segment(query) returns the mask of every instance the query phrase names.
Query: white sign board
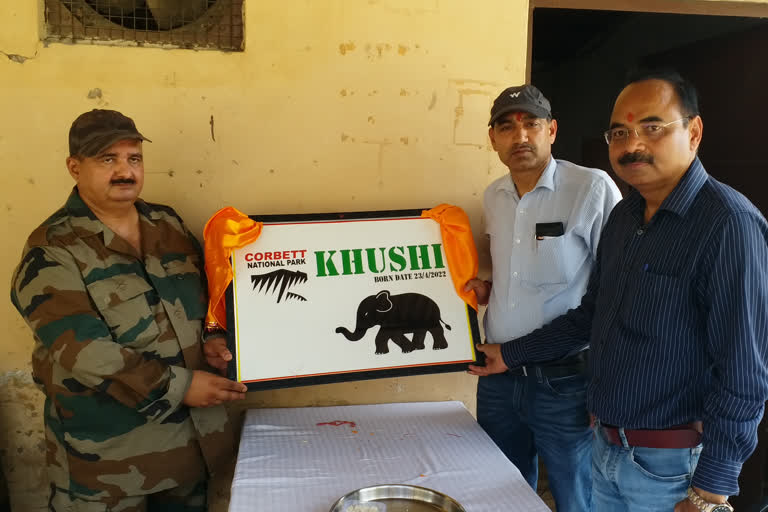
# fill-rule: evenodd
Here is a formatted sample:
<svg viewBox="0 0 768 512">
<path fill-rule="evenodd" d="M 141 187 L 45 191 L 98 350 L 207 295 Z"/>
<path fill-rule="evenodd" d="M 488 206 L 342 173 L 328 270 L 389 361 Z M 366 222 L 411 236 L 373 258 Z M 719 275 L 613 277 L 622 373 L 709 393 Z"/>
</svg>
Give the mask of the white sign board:
<svg viewBox="0 0 768 512">
<path fill-rule="evenodd" d="M 414 374 L 464 370 L 475 358 L 474 344 L 479 342 L 476 313 L 464 303 L 454 290 L 437 221 L 419 217 L 420 210 L 401 212 L 377 212 L 252 218 L 265 222 L 258 240 L 232 254 L 233 278 L 228 304 L 230 348 L 235 356 L 230 368 L 230 376 L 256 389 Z"/>
</svg>

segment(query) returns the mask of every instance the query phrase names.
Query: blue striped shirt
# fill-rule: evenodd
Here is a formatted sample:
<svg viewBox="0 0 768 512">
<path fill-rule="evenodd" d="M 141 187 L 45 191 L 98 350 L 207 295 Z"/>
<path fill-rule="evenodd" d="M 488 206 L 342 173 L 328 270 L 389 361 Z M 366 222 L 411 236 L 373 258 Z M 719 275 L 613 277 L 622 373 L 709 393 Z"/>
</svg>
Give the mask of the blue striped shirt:
<svg viewBox="0 0 768 512">
<path fill-rule="evenodd" d="M 768 394 L 768 224 L 758 210 L 741 194 L 709 176 L 697 158 L 648 224 L 643 224 L 644 200 L 635 190 L 615 207 L 601 236 L 597 261 L 580 306 L 528 335 L 502 345 L 502 356 L 508 367 L 555 359 L 590 342 L 590 382 L 587 399 L 588 409 L 604 423 L 638 429 L 662 429 L 699 420 L 703 422 L 703 449 L 691 484 L 710 492 L 727 495 L 737 494 L 740 469 L 757 444 L 756 432 Z"/>
</svg>

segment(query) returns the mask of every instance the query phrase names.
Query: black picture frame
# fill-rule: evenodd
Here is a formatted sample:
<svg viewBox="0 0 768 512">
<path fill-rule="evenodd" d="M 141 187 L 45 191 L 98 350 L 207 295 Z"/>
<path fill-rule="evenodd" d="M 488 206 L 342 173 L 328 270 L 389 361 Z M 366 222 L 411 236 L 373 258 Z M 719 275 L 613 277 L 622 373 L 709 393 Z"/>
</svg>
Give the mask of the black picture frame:
<svg viewBox="0 0 768 512">
<path fill-rule="evenodd" d="M 392 368 L 355 371 L 322 375 L 283 378 L 253 382 L 246 382 L 249 391 L 286 388 L 313 385 L 385 378 L 466 371 L 469 364 L 484 365 L 483 352 L 474 351 L 475 359 L 472 363 L 457 363 L 433 364 L 422 366 L 412 366 L 405 368 Z M 280 223 L 345 220 L 378 219 L 414 217 L 421 217 L 422 209 L 409 209 L 405 210 L 393 210 L 299 214 L 248 215 L 252 219 L 265 224 Z M 237 381 L 237 363 L 238 357 L 236 336 L 233 328 L 227 331 L 227 346 L 233 356 L 227 367 L 227 377 Z M 473 308 L 465 305 L 473 345 L 481 343 L 477 314 Z M 231 282 L 226 291 L 227 326 L 235 326 L 233 286 Z"/>
</svg>

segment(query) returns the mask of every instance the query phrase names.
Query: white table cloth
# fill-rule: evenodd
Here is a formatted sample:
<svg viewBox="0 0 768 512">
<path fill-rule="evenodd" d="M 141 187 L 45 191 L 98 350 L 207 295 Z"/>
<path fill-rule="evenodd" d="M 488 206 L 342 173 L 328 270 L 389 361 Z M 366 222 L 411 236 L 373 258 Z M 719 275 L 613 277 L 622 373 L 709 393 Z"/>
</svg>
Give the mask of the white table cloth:
<svg viewBox="0 0 768 512">
<path fill-rule="evenodd" d="M 371 405 L 269 409 L 251 409 L 246 414 L 232 489 L 229 512 L 327 512 L 338 498 L 358 488 L 382 484 L 406 484 L 422 486 L 447 494 L 463 505 L 467 512 L 549 512 L 548 508 L 477 423 L 461 402 L 424 402 Z"/>
</svg>

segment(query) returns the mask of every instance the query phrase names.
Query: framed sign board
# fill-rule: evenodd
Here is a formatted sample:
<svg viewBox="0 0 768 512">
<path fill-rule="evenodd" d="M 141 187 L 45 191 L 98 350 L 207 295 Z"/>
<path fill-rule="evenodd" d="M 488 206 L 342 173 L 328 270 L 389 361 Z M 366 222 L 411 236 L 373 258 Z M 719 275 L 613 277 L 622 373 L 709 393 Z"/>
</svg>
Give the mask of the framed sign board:
<svg viewBox="0 0 768 512">
<path fill-rule="evenodd" d="M 264 224 L 258 240 L 232 253 L 233 279 L 227 294 L 229 348 L 234 356 L 228 367 L 228 377 L 247 384 L 250 389 L 265 389 L 354 380 L 465 370 L 476 358 L 475 343 L 480 342 L 476 314 L 454 291 L 438 222 L 421 216 L 421 210 L 250 217 Z"/>
</svg>

